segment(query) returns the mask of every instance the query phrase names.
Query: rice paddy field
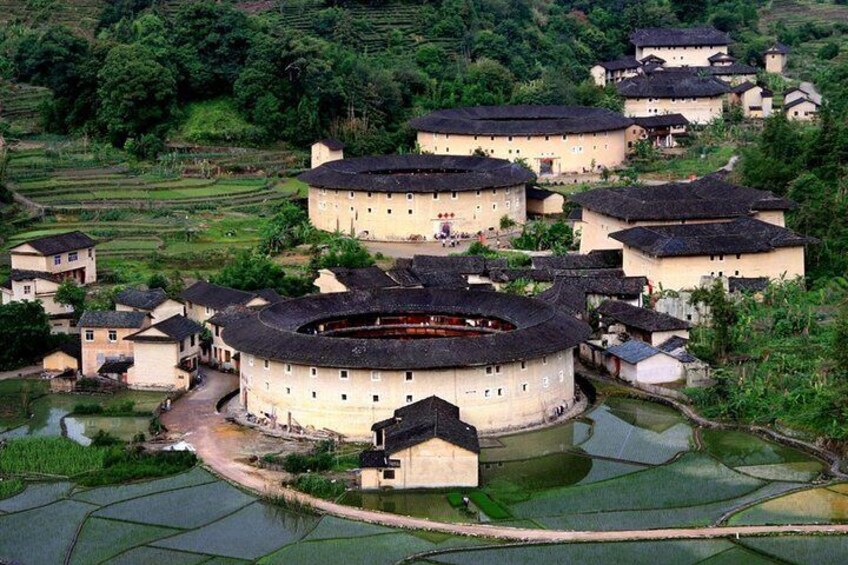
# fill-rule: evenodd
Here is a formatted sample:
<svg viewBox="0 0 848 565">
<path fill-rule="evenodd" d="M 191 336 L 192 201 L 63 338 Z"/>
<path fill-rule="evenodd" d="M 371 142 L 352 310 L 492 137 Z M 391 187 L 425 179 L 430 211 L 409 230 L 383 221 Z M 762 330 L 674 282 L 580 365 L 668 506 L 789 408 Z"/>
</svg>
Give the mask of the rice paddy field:
<svg viewBox="0 0 848 565">
<path fill-rule="evenodd" d="M 848 551 L 848 537 L 794 536 L 688 541 L 626 542 L 595 544 L 516 545 L 425 532 L 407 531 L 294 511 L 262 501 L 197 467 L 169 477 L 87 489 L 67 479 L 35 482 L 7 477 L 0 481 L 0 562 L 93 564 L 148 563 L 323 563 L 341 560 L 346 564 L 435 563 L 619 563 L 625 554 L 629 564 L 843 563 Z M 692 526 L 726 523 L 794 523 L 844 520 L 848 497 L 848 484 L 818 482 L 822 464 L 804 454 L 744 433 L 694 429 L 670 408 L 637 400 L 610 397 L 578 421 L 533 432 L 486 440 L 481 459 L 482 488 L 467 493 L 480 514 L 471 514 L 450 504 L 458 492 L 377 493 L 361 496 L 357 502 L 368 507 L 450 521 L 484 520 L 525 527 L 610 530 Z M 68 450 L 62 457 L 52 456 L 51 464 L 62 463 L 57 475 L 97 465 L 98 450 L 67 442 L 47 448 Z"/>
</svg>

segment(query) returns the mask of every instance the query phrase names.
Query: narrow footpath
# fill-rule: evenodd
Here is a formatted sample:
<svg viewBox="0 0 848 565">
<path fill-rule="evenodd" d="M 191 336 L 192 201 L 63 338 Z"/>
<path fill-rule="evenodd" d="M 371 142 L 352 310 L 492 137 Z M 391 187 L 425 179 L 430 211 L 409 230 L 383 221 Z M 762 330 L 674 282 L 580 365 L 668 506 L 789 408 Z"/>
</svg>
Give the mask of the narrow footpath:
<svg viewBox="0 0 848 565">
<path fill-rule="evenodd" d="M 848 524 L 823 525 L 740 526 L 614 531 L 566 531 L 518 528 L 492 525 L 446 523 L 340 505 L 333 502 L 317 499 L 282 486 L 280 473 L 253 467 L 243 460 L 270 439 L 255 430 L 248 430 L 226 421 L 225 415 L 216 411 L 216 402 L 239 385 L 237 376 L 206 370 L 203 385 L 185 395 L 173 404 L 171 411 L 160 418 L 172 435 L 179 436 L 193 447 L 206 466 L 219 476 L 261 495 L 282 496 L 312 507 L 320 512 L 342 518 L 399 528 L 435 531 L 444 533 L 516 541 L 547 542 L 601 542 L 647 540 L 701 539 L 736 536 L 787 534 L 848 534 Z"/>
</svg>

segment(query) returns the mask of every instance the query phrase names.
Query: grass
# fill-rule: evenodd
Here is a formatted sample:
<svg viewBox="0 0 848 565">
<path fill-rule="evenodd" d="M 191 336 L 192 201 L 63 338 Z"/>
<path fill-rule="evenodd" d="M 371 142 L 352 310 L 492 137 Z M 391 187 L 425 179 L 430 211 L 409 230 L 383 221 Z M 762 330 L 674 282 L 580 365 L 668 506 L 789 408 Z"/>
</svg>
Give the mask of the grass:
<svg viewBox="0 0 848 565">
<path fill-rule="evenodd" d="M 12 478 L 8 479 L 0 479 L 0 500 L 10 497 L 24 490 L 24 484 L 22 480 L 18 478 Z"/>
<path fill-rule="evenodd" d="M 703 154 L 699 153 L 697 148 L 688 149 L 682 156 L 676 156 L 637 166 L 637 170 L 643 179 L 662 180 L 670 181 L 688 179 L 692 174 L 699 177 L 716 171 L 726 165 L 736 150 L 734 146 L 721 146 L 705 148 Z"/>
<path fill-rule="evenodd" d="M 29 437 L 9 440 L 0 452 L 0 473 L 25 476 L 73 477 L 101 469 L 105 463 L 107 450 L 102 448 L 84 447 L 65 438 L 57 437 Z"/>
<path fill-rule="evenodd" d="M 259 138 L 259 129 L 248 123 L 239 113 L 231 99 L 227 98 L 220 98 L 213 100 L 190 103 L 184 109 L 185 119 L 173 136 L 176 139 L 206 145 L 244 143 L 250 144 L 255 143 Z"/>
</svg>

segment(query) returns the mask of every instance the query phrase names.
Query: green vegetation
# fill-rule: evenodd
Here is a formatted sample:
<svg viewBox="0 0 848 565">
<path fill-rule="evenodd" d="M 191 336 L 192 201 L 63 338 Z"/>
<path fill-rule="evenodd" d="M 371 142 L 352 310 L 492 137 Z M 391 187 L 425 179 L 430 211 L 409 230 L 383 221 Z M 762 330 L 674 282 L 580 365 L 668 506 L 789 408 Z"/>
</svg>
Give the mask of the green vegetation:
<svg viewBox="0 0 848 565">
<path fill-rule="evenodd" d="M 345 492 L 346 487 L 344 481 L 338 479 L 334 479 L 315 473 L 306 473 L 298 476 L 293 486 L 299 490 L 306 493 L 319 498 L 330 499 L 335 499 Z"/>
<path fill-rule="evenodd" d="M 24 490 L 24 482 L 18 478 L 11 478 L 9 479 L 0 479 L 0 500 L 10 497 Z"/>
<path fill-rule="evenodd" d="M 245 250 L 238 253 L 232 262 L 225 265 L 218 274 L 211 278 L 211 282 L 225 286 L 249 291 L 270 288 L 285 296 L 302 296 L 312 290 L 312 279 L 308 277 L 287 275 L 280 266 L 272 261 L 268 256 L 261 254 L 257 251 Z"/>
<path fill-rule="evenodd" d="M 184 108 L 185 117 L 179 128 L 173 135 L 174 139 L 205 145 L 231 145 L 254 144 L 262 139 L 263 135 L 261 129 L 248 123 L 239 113 L 233 101 L 227 97 L 217 99 L 190 103 Z"/>
<path fill-rule="evenodd" d="M 541 220 L 528 221 L 523 227 L 521 234 L 511 240 L 512 246 L 516 249 L 535 251 L 550 250 L 556 255 L 564 255 L 574 247 L 574 235 L 571 228 L 561 220 L 551 223 Z"/>
<path fill-rule="evenodd" d="M 33 475 L 72 477 L 88 473 L 103 468 L 107 451 L 101 448 L 84 447 L 65 438 L 49 437 L 34 437 L 11 440 L 0 450 L 0 473 L 28 476 Z"/>
<path fill-rule="evenodd" d="M 38 360 L 48 351 L 58 343 L 58 339 L 51 335 L 50 330 L 49 319 L 40 302 L 24 301 L 0 305 L 0 341 L 5 345 L 0 351 L 0 371 L 9 370 L 28 365 Z"/>
</svg>

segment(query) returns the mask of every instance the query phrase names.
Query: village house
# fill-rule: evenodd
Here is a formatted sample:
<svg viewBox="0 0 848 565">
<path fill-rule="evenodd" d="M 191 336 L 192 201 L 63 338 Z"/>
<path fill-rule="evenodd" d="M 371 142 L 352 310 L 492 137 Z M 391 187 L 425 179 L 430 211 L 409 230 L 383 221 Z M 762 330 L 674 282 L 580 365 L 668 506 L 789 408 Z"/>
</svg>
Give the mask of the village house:
<svg viewBox="0 0 848 565">
<path fill-rule="evenodd" d="M 635 59 L 641 60 L 649 56 L 657 57 L 665 61 L 667 67 L 680 67 L 711 66 L 710 57 L 720 53 L 727 54 L 730 39 L 728 34 L 711 27 L 693 27 L 691 28 L 644 28 L 636 30 L 631 34 L 630 39 L 635 48 Z"/>
<path fill-rule="evenodd" d="M 637 226 L 699 223 L 729 221 L 741 216 L 748 216 L 778 226 L 785 226 L 784 212 L 795 208 L 794 203 L 773 193 L 732 184 L 724 181 L 721 176 L 716 174 L 706 176 L 689 183 L 671 183 L 655 186 L 633 186 L 602 188 L 570 195 L 569 199 L 582 207 L 580 253 L 589 253 L 596 250 L 621 249 L 623 244 L 610 236 L 610 234 Z"/>
<path fill-rule="evenodd" d="M 665 149 L 677 147 L 680 140 L 688 136 L 689 119 L 679 113 L 639 117 L 634 118 L 634 125 L 629 128 L 627 135 L 628 150 L 633 151 L 636 142 L 646 140 L 654 147 Z"/>
<path fill-rule="evenodd" d="M 765 64 L 765 69 L 767 73 L 783 74 L 786 68 L 788 61 L 789 48 L 785 45 L 779 42 L 775 42 L 769 49 L 764 52 L 763 56 Z"/>
<path fill-rule="evenodd" d="M 112 311 L 85 311 L 78 322 L 82 341 L 82 373 L 86 376 L 94 376 L 98 374 L 121 375 L 132 365 L 133 343 L 126 340 L 128 336 L 150 325 L 150 316 L 144 312 Z M 123 371 L 117 371 L 112 362 L 118 362 Z"/>
<path fill-rule="evenodd" d="M 76 335 L 69 340 L 64 342 L 43 357 L 42 363 L 43 371 L 47 373 L 63 373 L 67 371 L 77 372 L 81 369 L 82 355 L 82 349 L 80 340 L 80 336 Z"/>
<path fill-rule="evenodd" d="M 749 81 L 745 81 L 731 89 L 729 96 L 729 103 L 732 105 L 737 105 L 741 107 L 745 118 L 765 118 L 770 116 L 772 112 L 773 93 L 769 90 L 764 88 Z"/>
<path fill-rule="evenodd" d="M 240 366 L 240 354 L 223 341 L 223 333 L 226 327 L 242 320 L 257 315 L 257 310 L 239 305 L 233 305 L 217 313 L 206 321 L 212 335 L 212 341 L 207 361 L 211 365 L 227 371 L 231 370 L 238 371 Z"/>
<path fill-rule="evenodd" d="M 656 347 L 674 336 L 688 340 L 691 325 L 686 321 L 661 313 L 625 302 L 614 300 L 608 300 L 598 306 L 597 311 L 602 335 L 613 336 L 625 336 L 625 340 L 618 337 L 607 337 L 607 344 L 612 345 L 631 339 L 644 342 Z"/>
<path fill-rule="evenodd" d="M 197 372 L 200 350 L 200 333 L 203 327 L 196 322 L 178 314 L 125 337 L 124 339 L 132 344 L 133 365 L 128 369 L 126 383 L 129 388 L 145 390 L 188 390 Z"/>
<path fill-rule="evenodd" d="M 609 374 L 633 384 L 659 384 L 675 382 L 684 378 L 685 372 L 683 365 L 678 359 L 660 349 L 640 340 L 629 340 L 606 349 L 604 366 Z"/>
<path fill-rule="evenodd" d="M 728 84 L 713 76 L 703 76 L 686 69 L 680 70 L 669 69 L 641 75 L 623 80 L 616 85 L 617 91 L 625 100 L 624 114 L 629 117 L 647 117 L 668 114 L 682 114 L 691 123 L 704 124 L 722 116 L 724 96 L 731 90 Z"/>
<path fill-rule="evenodd" d="M 528 186 L 526 190 L 526 206 L 528 215 L 543 216 L 559 215 L 563 213 L 563 208 L 565 201 L 564 196 L 559 193 L 537 187 Z"/>
<path fill-rule="evenodd" d="M 604 87 L 608 84 L 614 84 L 624 79 L 636 76 L 642 69 L 643 63 L 631 56 L 618 59 L 599 63 L 593 66 L 590 70 L 590 74 L 597 86 Z"/>
<path fill-rule="evenodd" d="M 325 163 L 337 160 L 344 159 L 344 143 L 336 139 L 328 138 L 319 141 L 312 144 L 311 149 L 311 168 L 315 168 Z"/>
<path fill-rule="evenodd" d="M 198 281 L 186 289 L 180 294 L 180 298 L 185 302 L 185 311 L 188 318 L 201 323 L 206 321 L 217 313 L 231 306 L 262 307 L 278 301 L 282 298 L 273 289 L 266 289 L 254 292 L 243 291 L 213 284 L 205 281 Z"/>
<path fill-rule="evenodd" d="M 185 308 L 183 304 L 168 297 L 166 292 L 160 288 L 144 290 L 129 288 L 118 293 L 115 298 L 115 310 L 120 311 L 126 311 L 145 312 L 149 314 L 153 322 L 162 321 L 177 315 L 185 315 Z"/>
<path fill-rule="evenodd" d="M 587 314 L 608 300 L 612 300 L 638 307 L 642 305 L 644 291 L 648 281 L 643 277 L 591 276 L 572 276 L 568 277 L 557 277 L 552 286 L 538 295 L 537 297 L 553 304 L 570 314 L 584 319 L 588 318 Z"/>
<path fill-rule="evenodd" d="M 336 267 L 319 270 L 317 278 L 314 283 L 320 293 L 343 292 L 354 290 L 363 290 L 379 288 L 390 288 L 400 286 L 378 266 L 352 269 L 341 267 Z"/>
<path fill-rule="evenodd" d="M 476 427 L 461 421 L 458 407 L 436 396 L 432 396 L 395 410 L 393 417 L 376 423 L 372 426 L 374 447 L 360 454 L 360 487 L 365 490 L 386 488 L 401 489 L 458 487 L 478 487 L 478 461 L 480 449 Z"/>
<path fill-rule="evenodd" d="M 40 301 L 51 320 L 51 327 L 53 332 L 70 332 L 72 327 L 73 308 L 59 304 L 53 299 L 63 279 L 70 278 L 82 285 L 90 284 L 96 281 L 96 272 L 95 241 L 85 234 L 77 231 L 30 240 L 14 247 L 10 251 L 11 269 L 10 276 L 0 287 L 0 303 L 5 304 L 22 301 Z"/>
<path fill-rule="evenodd" d="M 810 121 L 816 119 L 822 103 L 822 98 L 812 83 L 802 81 L 799 85 L 784 92 L 783 106 L 783 110 L 787 118 L 792 121 Z"/>
<path fill-rule="evenodd" d="M 623 269 L 628 276 L 647 276 L 649 289 L 680 290 L 698 288 L 706 277 L 767 277 L 771 279 L 793 279 L 805 275 L 804 258 L 806 245 L 815 241 L 784 228 L 749 217 L 740 217 L 729 222 L 671 225 L 652 225 L 636 227 L 609 234 L 611 238 L 623 243 Z"/>
</svg>

